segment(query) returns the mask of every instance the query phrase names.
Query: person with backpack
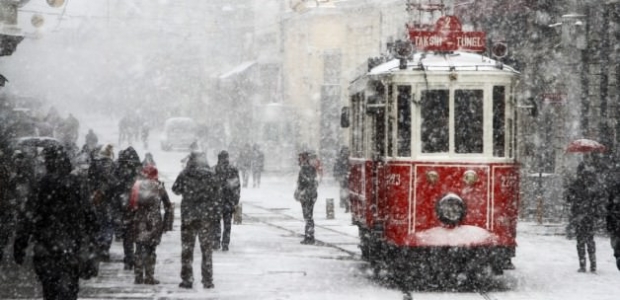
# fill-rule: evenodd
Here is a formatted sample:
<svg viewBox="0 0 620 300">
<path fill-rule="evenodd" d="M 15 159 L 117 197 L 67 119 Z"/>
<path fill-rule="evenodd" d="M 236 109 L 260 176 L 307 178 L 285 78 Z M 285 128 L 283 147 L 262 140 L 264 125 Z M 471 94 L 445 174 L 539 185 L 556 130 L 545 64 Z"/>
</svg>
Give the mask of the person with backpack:
<svg viewBox="0 0 620 300">
<path fill-rule="evenodd" d="M 305 226 L 305 231 L 304 238 L 301 242 L 301 244 L 315 244 L 313 213 L 314 205 L 317 199 L 317 190 L 318 186 L 317 171 L 311 160 L 311 153 L 307 152 L 302 152 L 299 156 L 300 170 L 298 175 L 297 186 L 295 194 L 295 199 L 301 203 L 303 216 L 306 223 Z"/>
<path fill-rule="evenodd" d="M 227 151 L 221 151 L 218 155 L 218 162 L 215 168 L 215 173 L 219 184 L 220 194 L 220 202 L 222 205 L 222 216 L 215 221 L 213 249 L 219 249 L 221 241 L 221 244 L 222 251 L 228 251 L 229 248 L 232 218 L 235 208 L 239 204 L 241 187 L 239 173 L 236 167 L 232 166 L 229 161 L 229 155 Z M 223 235 L 222 233 L 222 229 L 221 220 L 223 220 Z"/>
<path fill-rule="evenodd" d="M 202 253 L 201 271 L 203 287 L 208 289 L 214 287 L 213 278 L 212 247 L 214 224 L 221 216 L 218 192 L 219 188 L 215 173 L 209 166 L 205 152 L 192 152 L 189 157 L 186 166 L 176 179 L 172 187 L 174 194 L 182 196 L 181 207 L 181 239 L 182 245 L 181 264 L 181 282 L 178 287 L 190 289 L 193 284 L 193 252 L 197 235 Z"/>
<path fill-rule="evenodd" d="M 158 179 L 158 171 L 154 166 L 150 165 L 142 169 L 142 174 L 143 178 L 137 180 L 132 187 L 129 204 L 129 208 L 133 213 L 132 227 L 134 240 L 136 247 L 134 259 L 134 264 L 135 284 L 147 284 L 154 285 L 160 283 L 154 277 L 156 258 L 156 249 L 160 242 L 163 232 L 171 230 L 172 224 L 170 221 L 172 217 L 172 205 L 164 186 Z M 164 207 L 164 215 L 162 220 L 161 209 L 162 202 Z"/>
</svg>

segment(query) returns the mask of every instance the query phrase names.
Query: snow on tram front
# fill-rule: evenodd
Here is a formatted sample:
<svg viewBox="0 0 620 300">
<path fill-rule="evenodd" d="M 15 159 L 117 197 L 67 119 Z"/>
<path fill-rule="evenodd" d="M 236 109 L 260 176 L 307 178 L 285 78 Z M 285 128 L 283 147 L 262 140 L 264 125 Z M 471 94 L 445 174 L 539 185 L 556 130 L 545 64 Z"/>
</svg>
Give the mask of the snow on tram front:
<svg viewBox="0 0 620 300">
<path fill-rule="evenodd" d="M 519 73 L 512 68 L 480 54 L 461 51 L 464 47 L 461 43 L 455 51 L 423 51 L 404 58 L 390 60 L 373 68 L 350 84 L 350 102 L 342 124 L 350 129 L 350 171 L 349 188 L 353 222 L 359 227 L 361 255 L 378 271 L 383 268 L 400 278 L 439 278 L 459 281 L 482 275 L 500 274 L 511 265 L 511 258 L 515 255 L 519 194 L 519 172 L 516 154 L 516 103 L 514 93 Z M 459 22 L 454 16 L 444 16 L 437 22 L 440 31 L 448 23 Z M 421 34 L 423 40 L 437 42 L 431 30 Z M 440 47 L 451 47 L 444 31 L 441 37 L 445 39 Z M 456 32 L 453 36 L 456 45 L 460 41 Z M 479 47 L 478 41 L 468 41 L 472 45 Z"/>
</svg>

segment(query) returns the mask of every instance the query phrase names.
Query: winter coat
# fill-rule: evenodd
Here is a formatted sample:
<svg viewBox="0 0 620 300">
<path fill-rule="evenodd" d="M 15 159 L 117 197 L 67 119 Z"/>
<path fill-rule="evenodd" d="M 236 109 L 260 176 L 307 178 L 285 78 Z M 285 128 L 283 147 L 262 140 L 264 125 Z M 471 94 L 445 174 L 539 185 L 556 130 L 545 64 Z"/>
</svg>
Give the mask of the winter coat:
<svg viewBox="0 0 620 300">
<path fill-rule="evenodd" d="M 240 170 L 248 170 L 251 168 L 252 160 L 252 150 L 249 145 L 245 145 L 241 150 L 239 154 L 239 157 L 237 161 L 237 165 Z"/>
<path fill-rule="evenodd" d="M 583 170 L 578 171 L 577 177 L 568 188 L 566 196 L 569 203 L 571 212 L 569 220 L 569 224 L 578 236 L 581 235 L 592 234 L 596 227 L 597 221 L 600 217 L 600 201 L 603 196 L 603 192 L 597 184 L 597 180 L 596 173 L 590 170 Z"/>
<path fill-rule="evenodd" d="M 133 186 L 141 171 L 142 166 L 138 154 L 132 147 L 128 147 L 128 148 L 119 152 L 119 157 L 115 166 L 114 175 L 113 193 L 115 200 L 115 209 L 122 212 L 127 212 L 129 200 L 129 195 Z"/>
<path fill-rule="evenodd" d="M 220 217 L 221 213 L 219 198 L 219 184 L 215 176 L 215 172 L 206 164 L 206 157 L 204 163 L 197 163 L 197 153 L 192 153 L 184 170 L 179 174 L 172 187 L 173 194 L 182 195 L 181 210 L 181 216 L 182 222 L 188 222 L 196 220 L 214 220 Z"/>
<path fill-rule="evenodd" d="M 43 259 L 56 259 L 60 257 L 70 257 L 78 267 L 80 251 L 93 245 L 88 244 L 99 230 L 99 224 L 93 208 L 86 195 L 82 193 L 81 184 L 79 177 L 71 173 L 71 166 L 68 157 L 59 158 L 60 163 L 51 168 L 47 168 L 48 172 L 37 185 L 36 196 L 29 199 L 26 205 L 26 212 L 18 225 L 14 247 L 14 257 L 18 263 L 23 260 L 27 246 L 30 240 L 34 243 L 34 256 Z"/>
<path fill-rule="evenodd" d="M 155 178 L 151 179 L 147 178 L 136 181 L 132 189 L 131 194 L 129 207 L 133 212 L 132 228 L 136 243 L 155 245 L 160 243 L 163 232 L 169 229 L 165 226 L 172 217 L 172 206 L 167 193 L 162 183 Z M 165 214 L 163 219 L 161 213 L 161 205 L 163 202 Z"/>
<path fill-rule="evenodd" d="M 608 200 L 606 207 L 607 211 L 606 218 L 606 228 L 610 235 L 620 238 L 620 182 L 616 182 L 610 189 Z"/>
<path fill-rule="evenodd" d="M 317 197 L 318 182 L 317 179 L 317 172 L 316 168 L 307 162 L 301 164 L 301 168 L 298 175 L 297 186 L 299 197 L 300 202 L 312 201 L 316 201 Z"/>
<path fill-rule="evenodd" d="M 87 146 L 91 149 L 95 149 L 93 148 L 96 147 L 98 143 L 98 137 L 92 130 L 88 132 L 85 138 L 85 142 Z"/>
<path fill-rule="evenodd" d="M 339 155 L 333 167 L 333 175 L 336 179 L 340 181 L 348 179 L 349 169 L 349 165 L 348 156 L 340 155 Z"/>
<path fill-rule="evenodd" d="M 251 170 L 254 172 L 262 172 L 264 168 L 264 156 L 263 152 L 258 149 L 253 149 L 252 151 L 251 166 Z"/>
<path fill-rule="evenodd" d="M 240 179 L 238 169 L 229 164 L 228 160 L 220 160 L 215 168 L 215 173 L 218 181 L 219 191 L 223 212 L 233 212 L 235 207 L 239 204 L 241 187 L 240 184 Z"/>
</svg>

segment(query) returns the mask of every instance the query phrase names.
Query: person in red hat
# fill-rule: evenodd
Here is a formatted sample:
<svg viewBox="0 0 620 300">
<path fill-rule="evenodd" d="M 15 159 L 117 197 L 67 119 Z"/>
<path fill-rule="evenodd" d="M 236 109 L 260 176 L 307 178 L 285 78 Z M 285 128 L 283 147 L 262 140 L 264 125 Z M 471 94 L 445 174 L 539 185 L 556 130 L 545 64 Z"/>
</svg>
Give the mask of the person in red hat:
<svg viewBox="0 0 620 300">
<path fill-rule="evenodd" d="M 155 265 L 156 261 L 156 247 L 160 243 L 163 232 L 171 230 L 172 206 L 170 200 L 162 182 L 158 181 L 158 172 L 156 167 L 152 165 L 148 165 L 142 169 L 142 178 L 136 181 L 132 188 L 129 205 L 130 210 L 134 212 L 132 225 L 136 246 L 134 271 L 136 284 L 157 284 L 160 282 L 154 278 Z M 162 220 L 161 209 L 162 202 L 165 212 Z"/>
</svg>

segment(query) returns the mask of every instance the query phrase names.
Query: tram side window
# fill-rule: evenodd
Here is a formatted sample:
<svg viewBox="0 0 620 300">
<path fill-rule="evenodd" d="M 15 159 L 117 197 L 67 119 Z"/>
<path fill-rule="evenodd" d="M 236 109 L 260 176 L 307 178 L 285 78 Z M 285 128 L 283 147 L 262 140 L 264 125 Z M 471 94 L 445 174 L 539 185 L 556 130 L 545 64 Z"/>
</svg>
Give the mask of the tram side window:
<svg viewBox="0 0 620 300">
<path fill-rule="evenodd" d="M 494 86 L 493 89 L 493 156 L 498 157 L 504 157 L 505 155 L 506 120 L 506 116 L 505 112 L 506 108 L 505 86 Z"/>
<path fill-rule="evenodd" d="M 483 153 L 483 90 L 455 90 L 455 153 Z"/>
<path fill-rule="evenodd" d="M 411 86 L 397 86 L 397 110 L 398 114 L 397 125 L 397 139 L 398 147 L 397 149 L 399 157 L 411 157 Z"/>
<path fill-rule="evenodd" d="M 351 128 L 352 138 L 352 146 L 351 153 L 353 157 L 363 157 L 364 153 L 363 152 L 364 122 L 363 120 L 364 114 L 362 110 L 363 108 L 363 94 L 357 94 L 352 96 L 352 124 Z"/>
<path fill-rule="evenodd" d="M 393 97 L 393 90 L 390 85 L 388 92 L 388 110 L 387 117 L 388 115 L 387 134 L 387 156 L 393 156 L 394 152 L 393 151 L 394 142 L 393 133 L 393 128 L 395 119 L 393 113 L 393 105 L 394 101 L 392 97 Z"/>
<path fill-rule="evenodd" d="M 422 153 L 437 153 L 449 151 L 449 90 L 427 90 L 422 92 L 421 103 L 421 110 L 422 126 L 421 131 Z"/>
</svg>

